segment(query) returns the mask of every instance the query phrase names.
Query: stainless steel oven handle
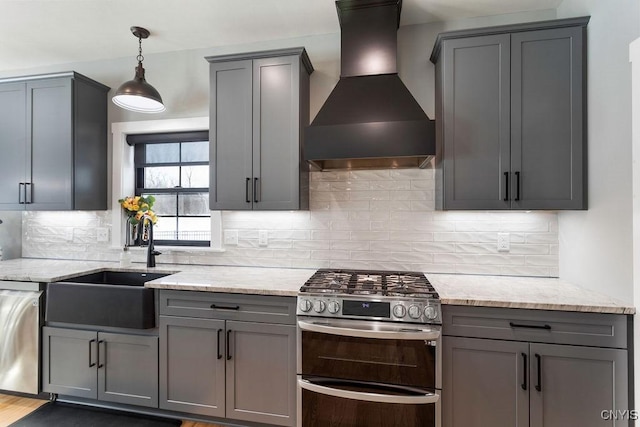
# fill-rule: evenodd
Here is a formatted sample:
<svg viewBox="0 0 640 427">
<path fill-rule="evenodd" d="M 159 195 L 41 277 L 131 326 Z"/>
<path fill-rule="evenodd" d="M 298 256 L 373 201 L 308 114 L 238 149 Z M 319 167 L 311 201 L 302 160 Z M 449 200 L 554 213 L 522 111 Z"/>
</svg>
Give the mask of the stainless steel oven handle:
<svg viewBox="0 0 640 427">
<path fill-rule="evenodd" d="M 387 322 L 380 328 L 375 327 L 380 324 L 373 322 L 366 322 L 366 328 L 358 328 L 345 326 L 333 325 L 329 323 L 317 323 L 312 321 L 298 320 L 298 325 L 301 330 L 336 335 L 361 338 L 408 340 L 437 340 L 440 336 L 440 329 L 422 329 L 408 325 L 398 326 L 392 326 Z M 365 325 L 361 321 L 360 325 Z M 346 324 L 343 320 L 342 325 Z"/>
<path fill-rule="evenodd" d="M 430 404 L 439 402 L 439 395 L 432 393 L 427 393 L 423 395 L 412 396 L 394 395 L 383 394 L 364 392 L 360 392 L 338 389 L 315 384 L 307 380 L 302 379 L 298 379 L 298 383 L 301 388 L 309 391 L 334 397 L 370 402 L 383 403 L 408 404 Z"/>
</svg>

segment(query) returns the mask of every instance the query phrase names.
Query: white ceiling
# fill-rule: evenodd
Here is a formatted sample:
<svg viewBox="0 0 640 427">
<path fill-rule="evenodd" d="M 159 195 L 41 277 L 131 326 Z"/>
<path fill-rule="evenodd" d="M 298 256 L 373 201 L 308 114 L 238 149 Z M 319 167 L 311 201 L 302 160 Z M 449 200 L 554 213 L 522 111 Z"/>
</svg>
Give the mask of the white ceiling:
<svg viewBox="0 0 640 427">
<path fill-rule="evenodd" d="M 272 40 L 339 32 L 334 0 L 0 0 L 0 71 L 129 56 L 137 55 L 137 42 L 129 30 L 130 25 L 143 26 L 151 31 L 151 37 L 143 43 L 143 53 L 151 53 L 249 43 L 264 40 Z M 557 8 L 562 0 L 403 0 L 402 25 L 407 25 L 517 12 Z"/>
</svg>

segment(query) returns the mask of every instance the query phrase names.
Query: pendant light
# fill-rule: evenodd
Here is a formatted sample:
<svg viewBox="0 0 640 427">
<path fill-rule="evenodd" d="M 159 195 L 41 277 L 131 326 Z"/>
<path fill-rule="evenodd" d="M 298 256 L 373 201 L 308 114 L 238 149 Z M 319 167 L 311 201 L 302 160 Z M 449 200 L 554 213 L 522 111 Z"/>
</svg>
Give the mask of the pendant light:
<svg viewBox="0 0 640 427">
<path fill-rule="evenodd" d="M 144 58 L 142 54 L 142 39 L 148 38 L 150 34 L 148 30 L 141 27 L 133 26 L 130 29 L 134 36 L 138 38 L 139 42 L 139 53 L 137 57 L 138 64 L 135 70 L 135 75 L 134 79 L 123 83 L 117 90 L 115 96 L 111 99 L 115 104 L 122 108 L 136 112 L 151 113 L 157 113 L 165 111 L 165 107 L 158 91 L 145 80 L 145 70 L 142 64 Z"/>
</svg>

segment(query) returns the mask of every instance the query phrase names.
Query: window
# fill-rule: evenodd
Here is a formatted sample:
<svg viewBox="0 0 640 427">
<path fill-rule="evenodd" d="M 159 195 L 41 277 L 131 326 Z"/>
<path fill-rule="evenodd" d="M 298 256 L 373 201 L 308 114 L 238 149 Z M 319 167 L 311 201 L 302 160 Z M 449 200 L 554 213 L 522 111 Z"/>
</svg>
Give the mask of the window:
<svg viewBox="0 0 640 427">
<path fill-rule="evenodd" d="M 153 209 L 158 217 L 158 221 L 154 228 L 154 238 L 157 245 L 197 246 L 209 246 L 211 237 L 209 203 L 209 152 L 208 131 L 127 135 L 127 142 L 134 147 L 135 179 L 135 195 L 153 196 L 156 200 Z"/>
</svg>

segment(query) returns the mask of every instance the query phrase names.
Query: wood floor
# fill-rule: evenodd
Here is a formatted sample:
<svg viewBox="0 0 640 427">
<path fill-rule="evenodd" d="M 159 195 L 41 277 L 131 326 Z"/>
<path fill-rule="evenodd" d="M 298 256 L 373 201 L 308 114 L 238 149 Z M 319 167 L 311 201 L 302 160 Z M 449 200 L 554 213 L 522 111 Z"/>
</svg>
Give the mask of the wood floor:
<svg viewBox="0 0 640 427">
<path fill-rule="evenodd" d="M 44 400 L 34 399 L 10 395 L 0 394 L 0 427 L 6 427 L 21 418 L 27 415 L 48 401 Z M 192 421 L 183 421 L 181 427 L 225 427 L 215 424 L 210 424 Z"/>
</svg>

